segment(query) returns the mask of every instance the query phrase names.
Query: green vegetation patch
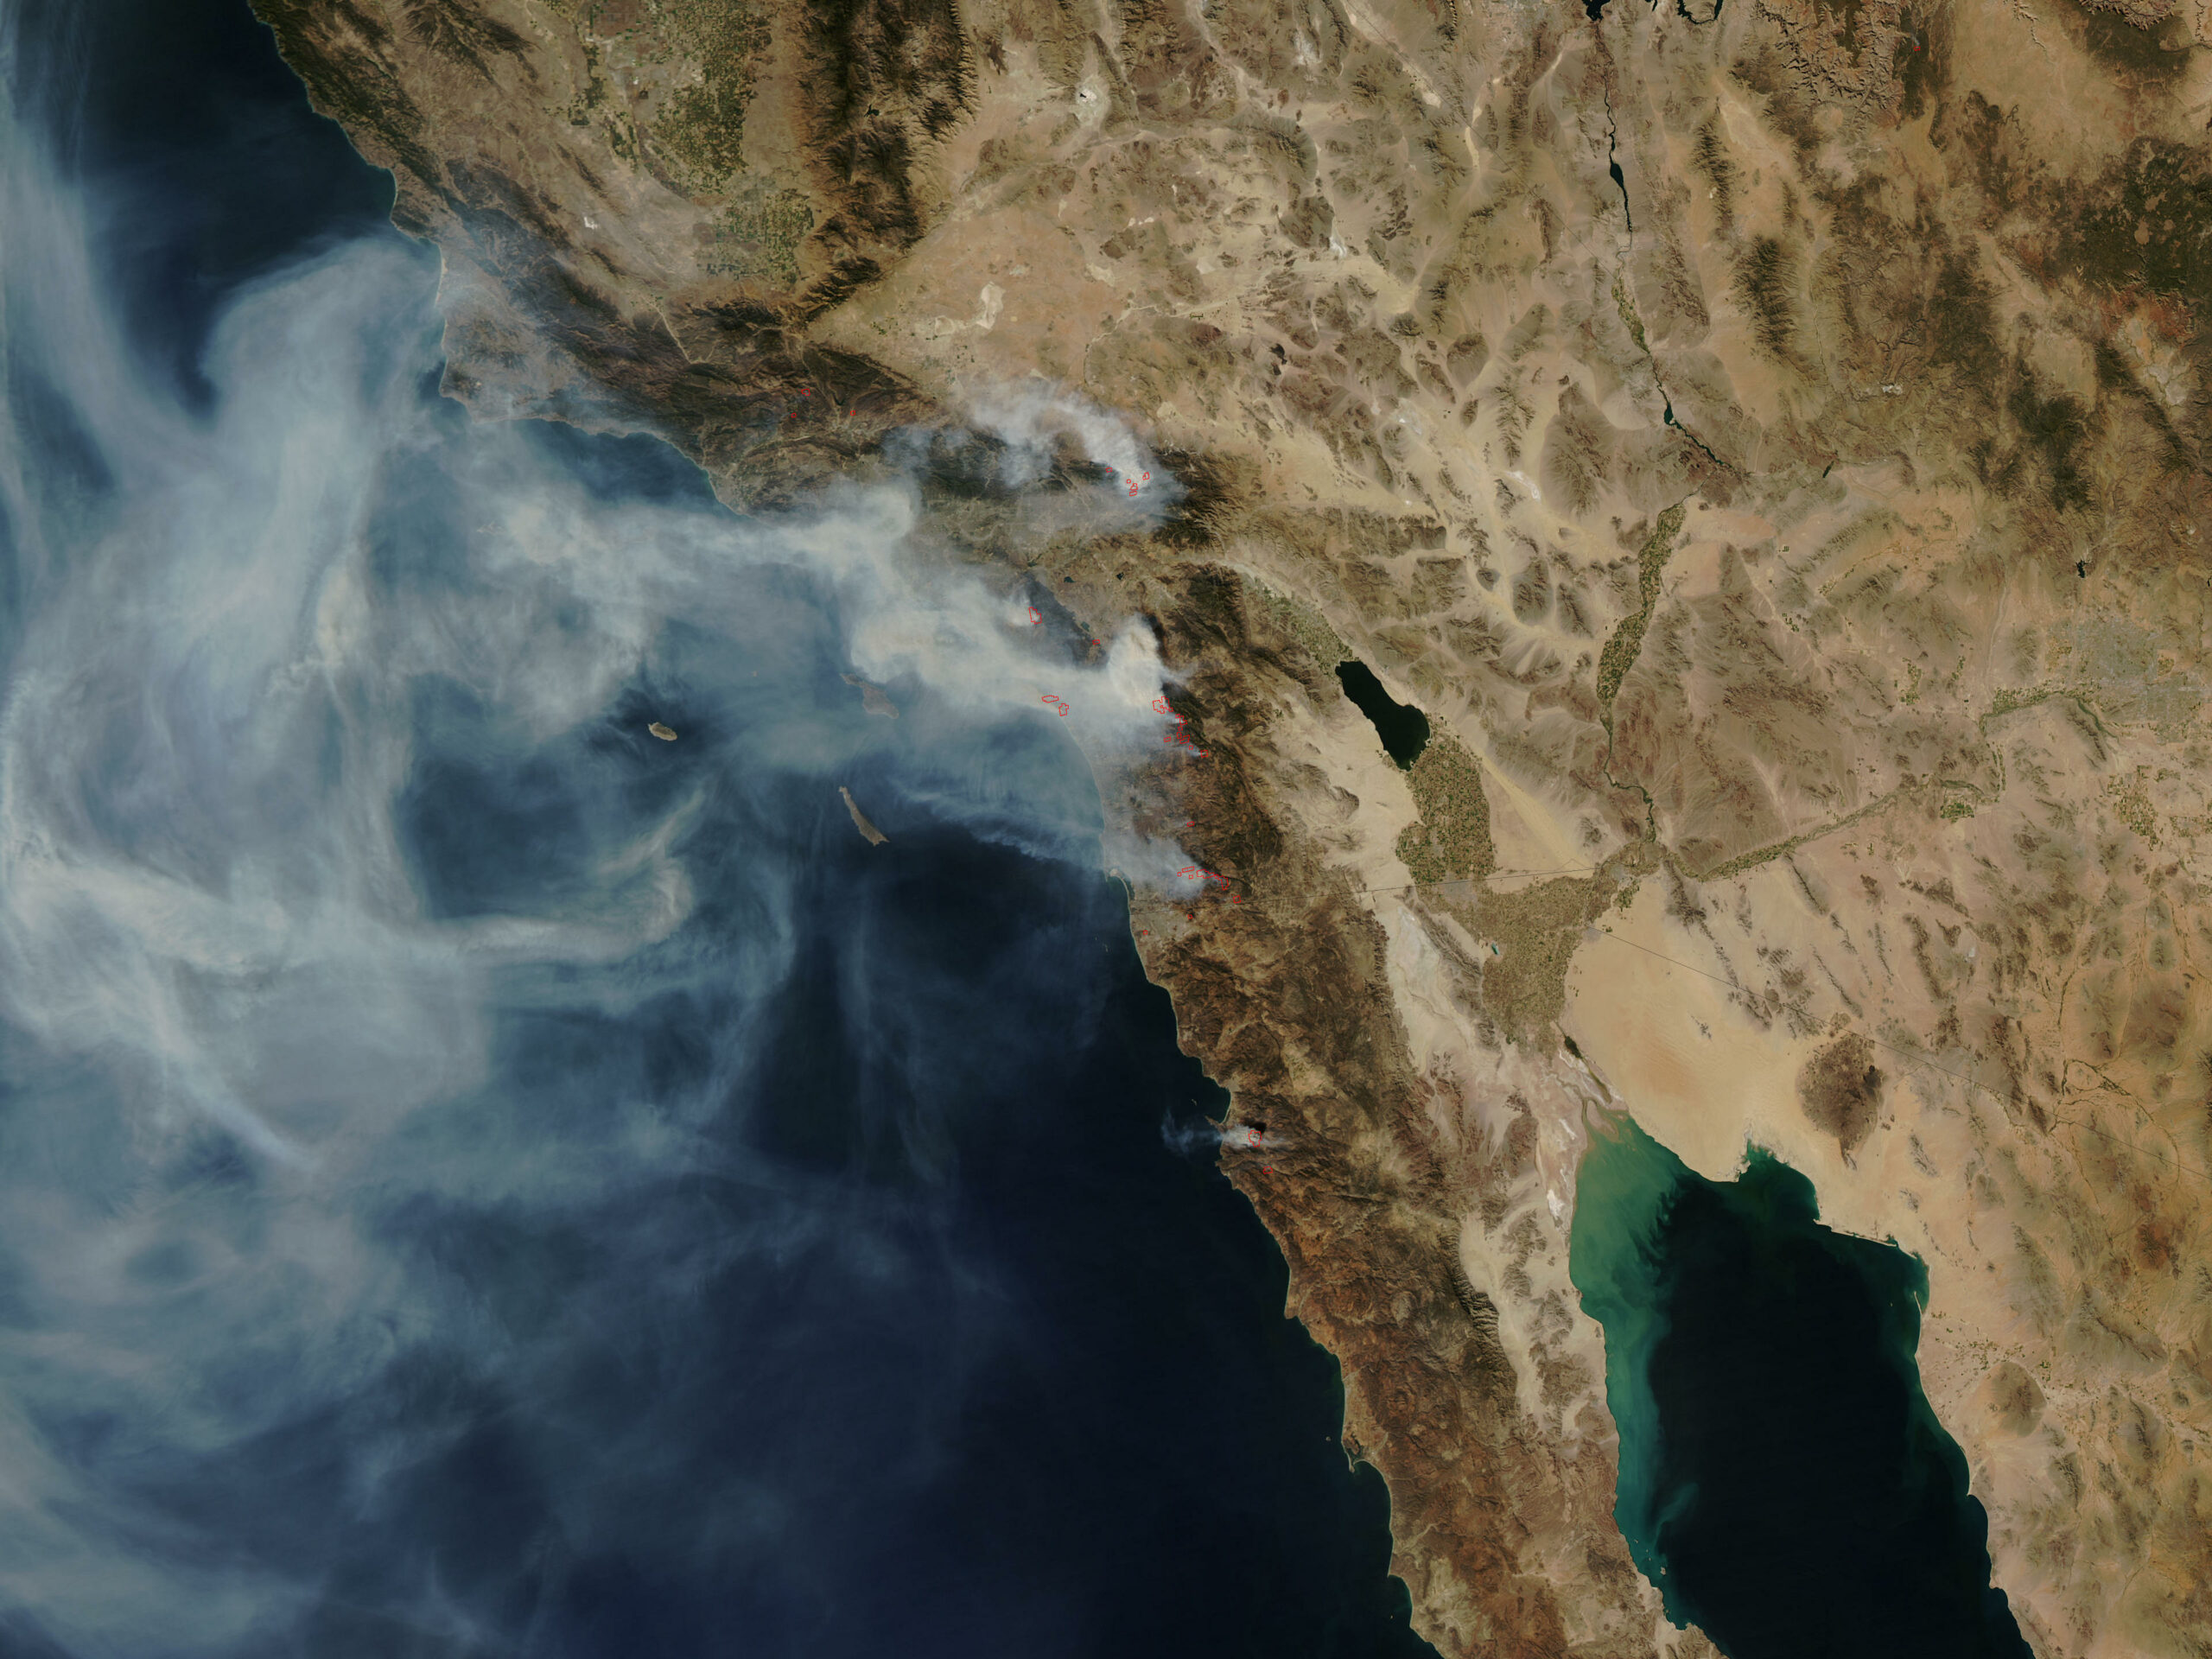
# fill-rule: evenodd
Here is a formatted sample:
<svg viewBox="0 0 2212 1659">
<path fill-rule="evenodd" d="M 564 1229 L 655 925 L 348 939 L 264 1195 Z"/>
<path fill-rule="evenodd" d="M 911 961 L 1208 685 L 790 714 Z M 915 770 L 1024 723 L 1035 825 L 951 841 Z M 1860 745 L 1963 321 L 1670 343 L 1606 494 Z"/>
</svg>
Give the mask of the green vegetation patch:
<svg viewBox="0 0 2212 1659">
<path fill-rule="evenodd" d="M 1408 781 L 1421 817 L 1401 833 L 1395 849 L 1416 883 L 1432 883 L 1457 879 L 1480 881 L 1495 868 L 1489 815 L 1479 762 L 1448 732 L 1435 733 L 1408 770 Z"/>
<path fill-rule="evenodd" d="M 2132 779 L 2113 780 L 2105 786 L 2105 793 L 2111 803 L 2115 816 L 2154 848 L 2160 842 L 2156 826 L 2156 815 L 2145 785 L 2149 768 L 2139 766 Z"/>
<path fill-rule="evenodd" d="M 1703 871 L 1689 873 L 1696 881 L 1708 882 L 1733 878 L 1770 861 L 1792 854 L 1799 848 L 1840 831 L 1902 802 L 1926 798 L 1923 785 L 1905 785 L 1878 797 L 1849 814 L 1801 832 L 1780 842 L 1747 851 Z"/>
<path fill-rule="evenodd" d="M 1248 587 L 1259 608 L 1272 626 L 1303 650 L 1320 669 L 1327 670 L 1351 658 L 1352 653 L 1319 612 L 1298 600 L 1280 593 L 1256 581 L 1249 581 Z"/>
<path fill-rule="evenodd" d="M 741 169 L 744 117 L 752 95 L 754 71 L 772 43 L 768 18 L 738 0 L 657 0 L 656 10 L 664 35 L 700 72 L 701 79 L 677 91 L 666 112 L 650 130 L 656 149 L 690 175 L 694 184 L 712 188 Z"/>
<path fill-rule="evenodd" d="M 1448 906 L 1484 947 L 1478 960 L 1482 971 L 1481 996 L 1485 1007 L 1509 1037 L 1526 1046 L 1544 1043 L 1565 1009 L 1565 977 L 1586 927 L 1609 907 L 1614 889 L 1610 876 L 1562 877 L 1507 893 L 1480 892 L 1471 903 Z"/>
<path fill-rule="evenodd" d="M 2044 683 L 2024 688 L 2001 688 L 1996 691 L 1984 720 L 2003 715 L 2020 709 L 2035 706 L 2056 696 L 2087 696 L 2087 689 Z"/>
<path fill-rule="evenodd" d="M 1645 333 L 1623 276 L 1616 273 L 1612 284 L 1612 295 L 1618 313 L 1638 349 L 1648 356 L 1649 351 Z"/>
<path fill-rule="evenodd" d="M 718 275 L 788 288 L 798 281 L 798 249 L 815 226 L 815 213 L 808 195 L 797 188 L 776 187 L 772 181 L 747 177 L 731 194 L 731 202 L 716 224 L 714 245 L 706 261 L 708 270 Z"/>
<path fill-rule="evenodd" d="M 1611 734 L 1613 704 L 1624 676 L 1636 659 L 1657 600 L 1661 578 L 1675 540 L 1685 520 L 1687 502 L 1679 502 L 1662 513 L 1654 531 L 1639 551 L 1640 605 L 1637 611 L 1622 620 L 1602 651 L 1598 669 L 1597 692 L 1607 732 Z"/>
</svg>

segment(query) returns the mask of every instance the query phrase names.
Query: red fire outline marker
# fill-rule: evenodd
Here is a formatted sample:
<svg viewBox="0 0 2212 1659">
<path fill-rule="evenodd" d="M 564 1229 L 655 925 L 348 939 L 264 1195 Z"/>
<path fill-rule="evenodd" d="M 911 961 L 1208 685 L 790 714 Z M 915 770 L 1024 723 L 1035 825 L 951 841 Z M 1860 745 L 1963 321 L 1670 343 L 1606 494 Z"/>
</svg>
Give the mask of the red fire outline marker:
<svg viewBox="0 0 2212 1659">
<path fill-rule="evenodd" d="M 1151 705 L 1154 711 L 1172 718 L 1176 728 L 1162 734 L 1162 741 L 1165 746 L 1185 747 L 1200 758 L 1206 758 L 1211 752 L 1198 747 L 1191 740 L 1184 728 L 1187 724 L 1185 718 L 1173 712 L 1163 695 L 1154 699 Z"/>
</svg>

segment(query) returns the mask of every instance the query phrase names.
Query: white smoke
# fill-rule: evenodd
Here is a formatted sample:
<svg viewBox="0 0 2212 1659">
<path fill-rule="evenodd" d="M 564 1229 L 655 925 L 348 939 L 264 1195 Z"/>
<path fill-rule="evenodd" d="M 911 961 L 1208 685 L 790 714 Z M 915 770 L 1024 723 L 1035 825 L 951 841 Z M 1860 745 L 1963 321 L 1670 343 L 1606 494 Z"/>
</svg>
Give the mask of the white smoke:
<svg viewBox="0 0 2212 1659">
<path fill-rule="evenodd" d="M 1110 501 L 1125 503 L 1133 514 L 1154 520 L 1184 493 L 1180 484 L 1123 419 L 1066 387 L 1036 381 L 974 397 L 970 418 L 1007 447 L 1001 472 L 1009 484 L 1018 486 L 1044 477 L 1063 443 L 1072 443 L 1088 461 L 1109 469 L 1104 493 Z"/>
<path fill-rule="evenodd" d="M 709 1134 L 718 1100 L 618 1093 L 582 1121 L 535 1122 L 527 1095 L 486 1096 L 500 1010 L 575 1003 L 578 974 L 671 945 L 700 904 L 684 849 L 708 785 L 677 791 L 637 824 L 594 836 L 576 880 L 518 905 L 448 915 L 423 893 L 405 843 L 404 803 L 422 762 L 442 698 L 512 747 L 588 753 L 626 688 L 663 676 L 677 634 L 756 677 L 796 673 L 789 643 L 830 603 L 851 668 L 923 704 L 899 730 L 1023 718 L 1035 734 L 1103 753 L 1154 753 L 1164 728 L 1158 643 L 1141 624 L 1119 626 L 1095 667 L 1065 660 L 982 579 L 918 556 L 913 488 L 847 489 L 782 520 L 591 493 L 515 429 L 467 431 L 423 397 L 438 336 L 423 257 L 388 238 L 343 247 L 244 291 L 214 332 L 202 369 L 215 394 L 204 415 L 140 369 L 115 319 L 77 200 L 21 130 L 0 144 L 5 344 L 17 382 L 48 391 L 35 423 L 7 404 L 0 432 L 0 501 L 18 578 L 0 698 L 0 1002 L 17 1101 L 0 1119 L 0 1253 L 12 1274 L 0 1337 L 0 1598 L 74 1655 L 216 1654 L 277 1637 L 321 1586 L 222 1548 L 132 1484 L 251 1447 L 353 1397 L 409 1354 L 465 1342 L 532 1369 L 531 1340 L 418 1272 L 388 1218 L 442 1198 L 552 1222 L 723 1159 Z M 619 1022 L 648 998 L 767 990 L 791 973 L 792 874 L 762 867 L 742 943 L 712 961 L 613 974 L 591 992 L 595 1016 Z M 1079 844 L 1096 800 L 1010 800 L 958 771 L 914 779 L 918 804 L 1056 851 Z M 698 1251 L 784 1253 L 866 1227 L 774 1205 L 764 1189 L 756 1236 L 698 1241 L 647 1222 L 615 1246 L 658 1272 Z M 826 793 L 855 742 L 795 690 L 742 752 L 754 765 L 817 773 Z M 1009 442 L 1039 442 L 1058 420 L 1120 472 L 1158 471 L 1127 430 L 1084 406 L 1033 403 L 1002 412 Z M 338 1510 L 372 1515 L 425 1452 L 404 1429 L 356 1428 Z M 482 1639 L 461 1598 L 428 1580 L 410 1599 L 412 1625 L 456 1642 Z M 59 1450 L 54 1424 L 76 1425 L 98 1449 Z"/>
</svg>

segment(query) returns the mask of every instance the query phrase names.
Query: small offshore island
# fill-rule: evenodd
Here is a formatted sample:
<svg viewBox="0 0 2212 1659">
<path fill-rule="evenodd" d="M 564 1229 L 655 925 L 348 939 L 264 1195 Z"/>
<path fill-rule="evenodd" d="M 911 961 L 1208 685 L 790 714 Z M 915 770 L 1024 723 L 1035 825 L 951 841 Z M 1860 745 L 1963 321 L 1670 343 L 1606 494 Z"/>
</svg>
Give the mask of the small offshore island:
<svg viewBox="0 0 2212 1659">
<path fill-rule="evenodd" d="M 1922 1393 L 1915 1353 L 1929 1289 L 1926 1267 L 1903 1249 L 1822 1228 L 1812 1182 L 1756 1145 L 1735 1182 L 1707 1180 L 1624 1115 L 1592 1129 L 1571 1235 L 1570 1271 L 1585 1307 L 1605 1330 L 1607 1399 L 1622 1437 L 1617 1517 L 1637 1565 L 1661 1591 L 1672 1621 L 1704 1629 L 1732 1659 L 1808 1659 L 1827 1654 L 2029 1659 L 2002 1591 L 1991 1587 L 1986 1511 L 1968 1492 L 1967 1462 Z"/>
</svg>

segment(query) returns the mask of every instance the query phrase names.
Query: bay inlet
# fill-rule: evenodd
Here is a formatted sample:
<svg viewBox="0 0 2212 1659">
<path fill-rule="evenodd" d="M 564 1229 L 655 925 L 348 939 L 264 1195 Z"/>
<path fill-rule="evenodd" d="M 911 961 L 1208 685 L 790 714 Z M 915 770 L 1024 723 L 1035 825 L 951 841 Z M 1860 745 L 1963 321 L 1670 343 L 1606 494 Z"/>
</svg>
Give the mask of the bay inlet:
<svg viewBox="0 0 2212 1659">
<path fill-rule="evenodd" d="M 1622 1436 L 1616 1516 L 1639 1568 L 1662 1592 L 1670 1620 L 1702 1629 L 1731 1659 L 1796 1659 L 1866 1655 L 2028 1659 L 2003 1592 L 1991 1586 L 1986 1512 L 1968 1491 L 1967 1460 L 1933 1414 L 1921 1389 L 1915 1353 L 1929 1289 L 1926 1267 L 1900 1248 L 1823 1228 L 1811 1182 L 1757 1147 L 1735 1181 L 1707 1181 L 1624 1115 L 1594 1128 L 1581 1169 L 1570 1255 L 1572 1280 L 1606 1334 L 1608 1401 Z"/>
</svg>

